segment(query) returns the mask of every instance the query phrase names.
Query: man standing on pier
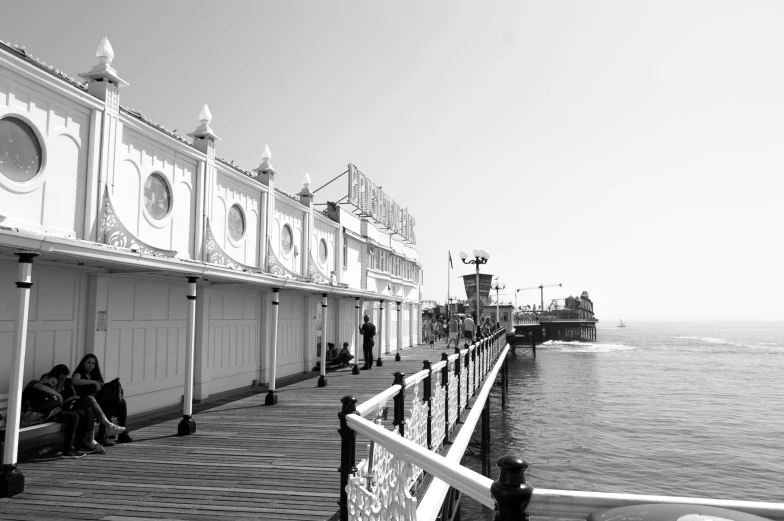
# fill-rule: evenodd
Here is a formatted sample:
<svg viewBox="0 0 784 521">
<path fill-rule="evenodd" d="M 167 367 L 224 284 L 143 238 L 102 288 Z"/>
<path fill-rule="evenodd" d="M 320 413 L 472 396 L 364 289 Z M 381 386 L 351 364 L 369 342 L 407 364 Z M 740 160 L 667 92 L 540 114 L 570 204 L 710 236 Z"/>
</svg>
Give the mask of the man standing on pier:
<svg viewBox="0 0 784 521">
<path fill-rule="evenodd" d="M 471 315 L 467 315 L 464 321 L 463 326 L 464 335 L 465 339 L 473 343 L 474 338 L 475 326 L 474 320 L 472 319 Z"/>
<path fill-rule="evenodd" d="M 364 323 L 358 328 L 363 337 L 363 348 L 365 364 L 361 369 L 368 370 L 372 368 L 373 360 L 373 356 L 374 338 L 376 334 L 376 326 L 370 322 L 370 319 L 368 315 L 364 315 Z"/>
</svg>

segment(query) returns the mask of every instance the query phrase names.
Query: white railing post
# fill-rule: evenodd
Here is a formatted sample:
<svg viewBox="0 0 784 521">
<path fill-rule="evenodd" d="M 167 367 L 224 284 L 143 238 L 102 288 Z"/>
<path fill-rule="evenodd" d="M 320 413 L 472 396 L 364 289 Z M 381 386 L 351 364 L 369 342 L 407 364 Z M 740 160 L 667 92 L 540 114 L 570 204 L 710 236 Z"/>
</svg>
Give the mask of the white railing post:
<svg viewBox="0 0 784 521">
<path fill-rule="evenodd" d="M 265 398 L 265 405 L 276 405 L 278 402 L 278 398 L 276 392 L 276 367 L 278 326 L 279 308 L 279 288 L 273 288 L 273 299 L 272 303 L 273 309 L 272 339 L 271 346 L 271 359 L 270 363 L 271 367 L 270 374 L 271 374 L 270 378 L 268 394 Z"/>
</svg>

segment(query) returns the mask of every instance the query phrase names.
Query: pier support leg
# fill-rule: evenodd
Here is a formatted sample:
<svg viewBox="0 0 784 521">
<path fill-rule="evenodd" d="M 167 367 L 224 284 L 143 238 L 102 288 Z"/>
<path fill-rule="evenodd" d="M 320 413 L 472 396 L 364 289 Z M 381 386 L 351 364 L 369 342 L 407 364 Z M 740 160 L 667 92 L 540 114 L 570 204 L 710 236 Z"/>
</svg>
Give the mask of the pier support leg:
<svg viewBox="0 0 784 521">
<path fill-rule="evenodd" d="M 484 476 L 488 477 L 490 472 L 489 447 L 490 449 L 490 402 L 489 394 L 485 403 L 482 413 L 481 453 L 482 463 L 482 472 Z"/>
</svg>

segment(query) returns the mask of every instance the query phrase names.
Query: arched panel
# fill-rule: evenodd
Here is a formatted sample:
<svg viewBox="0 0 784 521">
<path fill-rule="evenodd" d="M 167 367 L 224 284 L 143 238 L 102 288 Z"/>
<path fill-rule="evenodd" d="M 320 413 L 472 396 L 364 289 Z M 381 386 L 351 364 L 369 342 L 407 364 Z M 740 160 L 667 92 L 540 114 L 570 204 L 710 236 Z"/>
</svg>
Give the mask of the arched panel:
<svg viewBox="0 0 784 521">
<path fill-rule="evenodd" d="M 175 196 L 177 203 L 174 207 L 174 215 L 172 221 L 172 249 L 177 250 L 180 257 L 191 257 L 193 249 L 193 235 L 191 232 L 191 226 L 193 203 L 193 199 L 191 187 L 186 182 L 181 182 L 176 185 L 175 192 Z"/>
<path fill-rule="evenodd" d="M 251 210 L 246 215 L 246 224 L 247 228 L 246 233 L 246 242 L 245 263 L 251 265 L 259 265 L 258 258 L 258 229 L 259 215 L 255 210 Z"/>
<path fill-rule="evenodd" d="M 121 163 L 118 174 L 115 177 L 114 189 L 112 193 L 116 211 L 123 224 L 133 233 L 138 235 L 139 229 L 139 221 L 141 205 L 141 175 L 140 170 L 137 164 L 130 160 L 125 160 Z"/>
<path fill-rule="evenodd" d="M 50 170 L 45 183 L 46 189 L 43 224 L 48 227 L 72 230 L 76 230 L 78 222 L 83 223 L 85 185 L 84 184 L 84 173 L 80 167 L 80 147 L 77 141 L 68 134 L 61 134 L 52 141 L 49 164 Z M 72 219 L 69 223 L 67 219 Z"/>
<path fill-rule="evenodd" d="M 227 210 L 225 202 L 222 197 L 215 197 L 211 219 L 212 230 L 215 236 L 215 239 L 221 247 L 226 248 L 226 218 Z"/>
</svg>

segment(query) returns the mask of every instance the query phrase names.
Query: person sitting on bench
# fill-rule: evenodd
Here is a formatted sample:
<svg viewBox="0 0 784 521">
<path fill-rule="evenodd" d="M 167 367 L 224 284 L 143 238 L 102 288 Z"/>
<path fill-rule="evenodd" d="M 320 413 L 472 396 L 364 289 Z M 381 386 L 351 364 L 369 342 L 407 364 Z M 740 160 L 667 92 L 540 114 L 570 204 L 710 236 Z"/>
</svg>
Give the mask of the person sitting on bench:
<svg viewBox="0 0 784 521">
<path fill-rule="evenodd" d="M 348 347 L 349 346 L 348 342 L 344 342 L 342 348 L 336 357 L 336 360 L 341 363 L 341 367 L 345 368 L 349 366 L 350 360 L 354 358 L 350 353 Z"/>
<path fill-rule="evenodd" d="M 108 398 L 99 392 L 105 386 L 97 359 L 94 354 L 86 354 L 82 359 L 74 372 L 72 382 L 79 396 L 92 406 L 101 423 L 99 428 L 98 441 L 101 445 L 112 446 L 116 444 L 108 436 L 119 435 L 117 442 L 124 443 L 129 443 L 133 441 L 126 431 L 127 413 L 127 406 L 124 398 L 115 399 L 114 403 L 110 403 Z M 106 419 L 109 415 L 117 417 L 117 426 Z M 104 410 L 108 413 L 104 415 Z"/>
</svg>

